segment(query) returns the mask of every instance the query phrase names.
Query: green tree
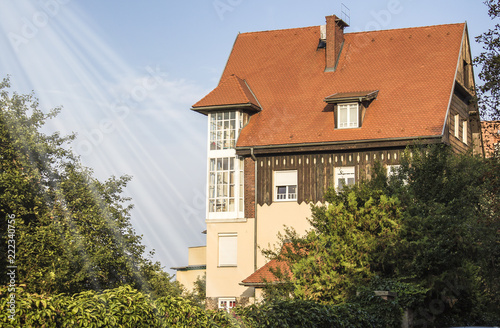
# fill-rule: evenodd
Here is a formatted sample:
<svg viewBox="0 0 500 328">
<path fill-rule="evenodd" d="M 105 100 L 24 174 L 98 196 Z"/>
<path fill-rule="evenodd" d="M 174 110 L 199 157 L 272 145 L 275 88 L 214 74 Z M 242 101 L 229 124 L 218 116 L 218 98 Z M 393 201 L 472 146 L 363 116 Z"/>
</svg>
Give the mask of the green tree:
<svg viewBox="0 0 500 328">
<path fill-rule="evenodd" d="M 17 283 L 25 285 L 28 292 L 57 293 L 61 292 L 74 293 L 89 289 L 102 290 L 128 284 L 141 290 L 148 290 L 154 286 L 159 297 L 177 290 L 170 282 L 171 277 L 161 269 L 159 263 L 154 263 L 144 253 L 145 248 L 130 222 L 131 200 L 120 195 L 131 177 L 114 177 L 102 182 L 92 176 L 92 170 L 84 167 L 68 147 L 75 135 L 62 137 L 57 133 L 46 135 L 40 131 L 46 121 L 56 116 L 60 109 L 51 110 L 47 115 L 41 111 L 35 97 L 31 95 L 9 94 L 9 79 L 4 79 L 0 84 L 0 191 L 1 243 L 6 246 L 10 239 L 15 241 L 16 255 L 14 263 L 17 267 Z M 0 271 L 6 273 L 7 251 L 0 254 Z M 15 234 L 8 235 L 8 218 L 14 218 Z M 8 277 L 2 274 L 0 280 L 3 285 Z"/>
<path fill-rule="evenodd" d="M 450 147 L 442 146 L 435 146 L 415 149 L 404 157 L 400 175 L 409 182 L 402 187 L 401 180 L 389 184 L 388 188 L 391 193 L 396 193 L 404 206 L 405 214 L 399 239 L 393 252 L 394 277 L 415 283 L 428 289 L 427 304 L 438 304 L 441 309 L 430 311 L 437 323 L 452 317 L 479 323 L 481 313 L 500 313 L 500 304 L 498 300 L 500 247 L 499 179 L 500 167 L 497 159 L 484 159 L 467 154 L 461 155 L 454 154 Z M 429 307 L 424 311 L 429 317 Z M 466 324 L 465 320 L 455 324 Z"/>
<path fill-rule="evenodd" d="M 289 228 L 282 237 L 284 250 L 266 253 L 291 264 L 294 298 L 309 299 L 324 303 L 341 303 L 353 298 L 356 291 L 378 279 L 394 281 L 406 288 L 397 287 L 403 292 L 411 289 L 420 301 L 420 292 L 425 292 L 424 302 L 411 302 L 411 307 L 418 307 L 417 318 L 426 322 L 443 325 L 488 322 L 482 315 L 500 313 L 499 298 L 500 221 L 499 208 L 500 200 L 499 161 L 495 159 L 484 159 L 467 155 L 456 155 L 448 146 L 414 147 L 407 150 L 398 174 L 388 179 L 383 168 L 379 164 L 375 170 L 375 178 L 339 192 L 329 190 L 326 197 L 327 205 L 312 206 L 311 230 L 301 237 Z"/>
<path fill-rule="evenodd" d="M 396 242 L 402 215 L 397 197 L 388 196 L 379 188 L 375 188 L 379 180 L 344 189 L 339 195 L 332 189 L 326 193 L 326 205 L 312 206 L 312 217 L 309 221 L 313 228 L 304 236 L 299 236 L 290 228 L 281 239 L 285 242 L 282 250 L 277 253 L 267 251 L 267 255 L 291 263 L 293 291 L 295 297 L 330 304 L 338 304 L 355 294 L 357 286 L 365 284 L 388 263 L 386 249 Z"/>
<path fill-rule="evenodd" d="M 500 26 L 497 22 L 494 27 L 481 35 L 476 37 L 476 41 L 482 44 L 484 50 L 479 56 L 474 59 L 474 64 L 482 66 L 479 75 L 484 84 L 478 86 L 479 102 L 482 113 L 485 117 L 496 120 L 500 119 Z M 500 15 L 500 0 L 488 0 L 484 2 L 488 8 L 488 13 L 492 20 L 497 21 Z"/>
</svg>

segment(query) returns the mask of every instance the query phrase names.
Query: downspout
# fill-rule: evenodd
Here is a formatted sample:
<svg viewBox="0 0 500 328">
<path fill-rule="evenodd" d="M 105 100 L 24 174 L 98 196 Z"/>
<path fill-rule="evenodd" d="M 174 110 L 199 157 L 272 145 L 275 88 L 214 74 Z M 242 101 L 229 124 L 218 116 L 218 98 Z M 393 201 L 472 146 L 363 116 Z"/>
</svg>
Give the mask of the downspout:
<svg viewBox="0 0 500 328">
<path fill-rule="evenodd" d="M 254 211 L 254 272 L 257 271 L 257 250 L 258 246 L 257 239 L 257 167 L 258 169 L 257 163 L 257 159 L 255 155 L 254 154 L 254 150 L 253 146 L 250 150 L 250 155 L 251 157 L 254 161 Z"/>
</svg>

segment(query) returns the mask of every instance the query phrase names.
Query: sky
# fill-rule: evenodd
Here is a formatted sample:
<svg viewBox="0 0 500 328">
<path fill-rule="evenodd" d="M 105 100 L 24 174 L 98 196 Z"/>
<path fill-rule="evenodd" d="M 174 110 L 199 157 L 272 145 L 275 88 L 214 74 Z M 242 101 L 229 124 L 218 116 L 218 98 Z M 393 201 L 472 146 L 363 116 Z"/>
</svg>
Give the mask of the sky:
<svg viewBox="0 0 500 328">
<path fill-rule="evenodd" d="M 124 194 L 131 197 L 134 205 L 131 222 L 149 250 L 155 249 L 154 260 L 159 260 L 168 272 L 173 273 L 171 267 L 188 265 L 187 247 L 205 245 L 205 217 L 207 126 L 206 117 L 190 110 L 191 106 L 214 88 L 218 82 L 238 33 L 321 25 L 325 23 L 325 16 L 343 13 L 350 26 L 344 32 L 354 32 L 467 22 L 473 57 L 483 51 L 473 38 L 495 25 L 488 16 L 486 6 L 479 0 L 346 0 L 342 2 L 329 0 L 194 0 L 186 1 L 152 0 L 147 1 L 115 0 L 0 0 L 0 79 L 10 75 L 11 89 L 20 93 L 34 92 L 45 112 L 55 107 L 62 107 L 62 112 L 45 127 L 48 134 L 57 131 L 64 135 L 75 132 L 78 136 L 71 146 L 85 165 L 92 168 L 96 177 L 103 180 L 111 176 L 129 175 L 133 177 Z"/>
</svg>

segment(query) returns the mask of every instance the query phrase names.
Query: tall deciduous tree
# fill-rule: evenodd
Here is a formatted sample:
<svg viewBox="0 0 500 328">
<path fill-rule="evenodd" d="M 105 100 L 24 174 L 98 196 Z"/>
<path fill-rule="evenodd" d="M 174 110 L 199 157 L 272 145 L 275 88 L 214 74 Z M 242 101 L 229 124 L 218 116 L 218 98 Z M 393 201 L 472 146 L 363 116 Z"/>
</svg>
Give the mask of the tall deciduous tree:
<svg viewBox="0 0 500 328">
<path fill-rule="evenodd" d="M 145 248 L 130 222 L 131 201 L 121 195 L 130 177 L 114 177 L 102 182 L 93 177 L 92 169 L 84 168 L 68 146 L 75 136 L 62 137 L 57 133 L 48 136 L 40 131 L 45 122 L 58 114 L 58 108 L 46 114 L 40 110 L 36 98 L 32 95 L 9 94 L 9 80 L 5 79 L 0 84 L 0 230 L 2 244 L 7 245 L 8 239 L 14 240 L 16 248 L 15 261 L 7 263 L 7 252 L 0 253 L 0 271 L 5 273 L 7 264 L 17 265 L 16 283 L 25 284 L 28 291 L 43 293 L 78 292 L 89 289 L 100 290 L 127 284 L 142 290 L 154 289 L 159 296 L 178 292 L 178 287 L 170 282 L 171 277 L 161 269 L 160 263 L 154 263 L 144 254 Z M 8 234 L 7 219 L 15 217 L 14 234 Z M 4 284 L 8 276 L 2 274 L 0 280 Z"/>
<path fill-rule="evenodd" d="M 479 104 L 484 118 L 495 120 L 500 120 L 500 26 L 497 22 L 494 27 L 481 35 L 476 37 L 476 41 L 482 44 L 484 51 L 474 60 L 476 65 L 480 65 L 481 69 L 479 76 L 484 83 L 478 86 L 479 98 Z M 492 20 L 498 21 L 500 15 L 500 0 L 488 0 L 484 2 L 488 8 L 488 13 Z"/>
</svg>

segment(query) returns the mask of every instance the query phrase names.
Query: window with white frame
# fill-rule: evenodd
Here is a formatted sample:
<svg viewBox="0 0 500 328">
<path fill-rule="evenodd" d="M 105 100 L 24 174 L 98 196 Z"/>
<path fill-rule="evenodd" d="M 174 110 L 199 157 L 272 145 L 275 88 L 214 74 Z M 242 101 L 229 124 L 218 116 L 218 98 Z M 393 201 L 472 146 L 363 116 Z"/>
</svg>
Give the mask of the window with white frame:
<svg viewBox="0 0 500 328">
<path fill-rule="evenodd" d="M 218 267 L 233 267 L 237 266 L 237 233 L 220 233 L 218 236 Z"/>
<path fill-rule="evenodd" d="M 460 121 L 460 117 L 457 113 L 454 117 L 454 136 L 457 138 L 459 138 L 459 130 L 460 124 L 459 126 Z"/>
<path fill-rule="evenodd" d="M 468 127 L 467 122 L 465 119 L 462 123 L 463 128 L 462 135 L 462 139 L 463 143 L 467 144 L 468 134 Z"/>
<path fill-rule="evenodd" d="M 219 298 L 218 301 L 218 308 L 222 310 L 224 310 L 228 312 L 233 308 L 236 306 L 236 299 L 234 298 Z"/>
<path fill-rule="evenodd" d="M 231 157 L 225 158 L 210 158 L 209 163 L 209 212 L 230 212 L 235 211 L 235 158 Z"/>
<path fill-rule="evenodd" d="M 286 171 L 274 171 L 274 197 L 275 201 L 292 201 L 297 199 L 297 170 L 290 170 Z"/>
<path fill-rule="evenodd" d="M 230 149 L 235 147 L 236 135 L 236 112 L 232 111 L 222 112 L 214 113 L 210 115 L 210 150 L 215 150 Z"/>
<path fill-rule="evenodd" d="M 357 103 L 351 103 L 347 104 L 337 104 L 337 128 L 341 129 L 342 128 L 355 128 L 359 127 L 359 109 Z"/>
<path fill-rule="evenodd" d="M 233 110 L 209 113 L 209 125 L 208 170 L 208 190 L 207 205 L 208 219 L 237 219 L 243 217 L 244 207 L 243 191 L 244 189 L 244 170 L 243 159 L 238 157 L 235 150 L 236 141 L 243 126 L 248 122 L 249 118 L 248 114 Z"/>
<path fill-rule="evenodd" d="M 401 165 L 387 165 L 387 176 L 389 179 L 393 176 L 397 175 L 398 173 L 398 171 Z"/>
<path fill-rule="evenodd" d="M 335 187 L 337 191 L 341 191 L 342 190 L 344 186 L 353 185 L 355 182 L 355 167 L 353 166 L 351 167 L 339 167 L 335 168 Z"/>
<path fill-rule="evenodd" d="M 242 158 L 240 158 L 239 163 L 239 211 L 243 211 L 244 207 L 244 159 Z"/>
<path fill-rule="evenodd" d="M 210 150 L 215 150 L 234 149 L 240 131 L 249 119 L 248 114 L 235 111 L 225 111 L 221 112 L 210 113 L 209 118 L 209 128 L 210 134 L 209 138 L 210 146 Z"/>
</svg>

